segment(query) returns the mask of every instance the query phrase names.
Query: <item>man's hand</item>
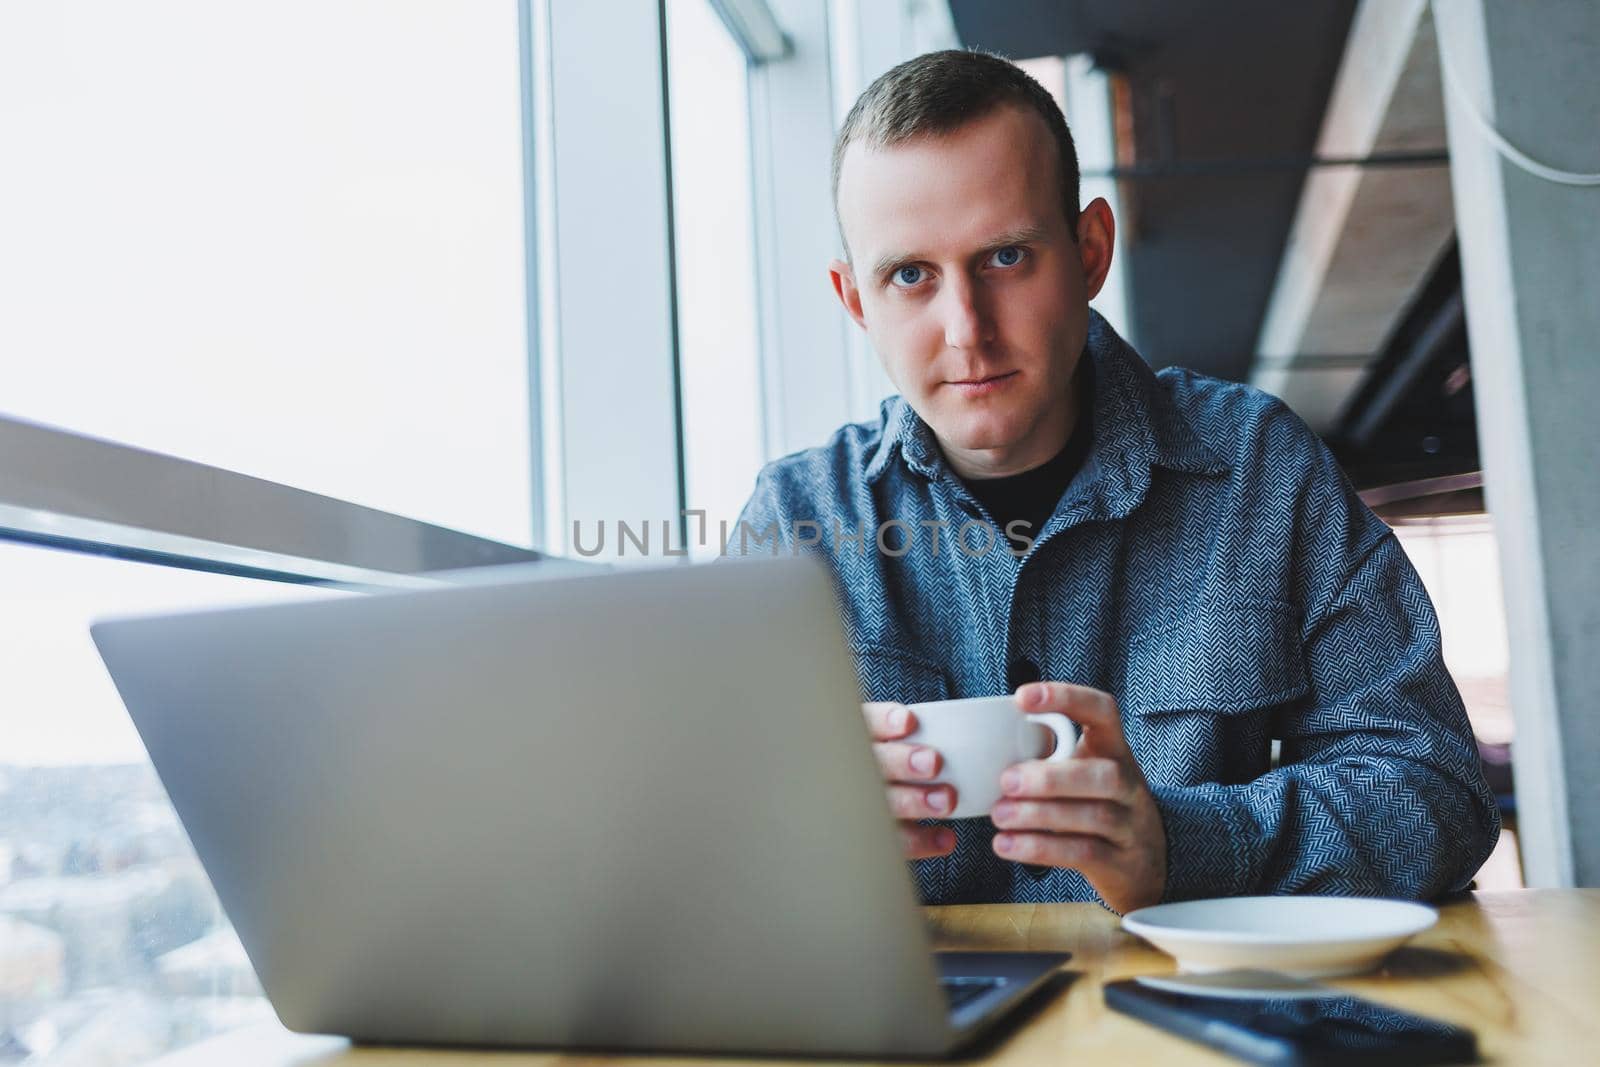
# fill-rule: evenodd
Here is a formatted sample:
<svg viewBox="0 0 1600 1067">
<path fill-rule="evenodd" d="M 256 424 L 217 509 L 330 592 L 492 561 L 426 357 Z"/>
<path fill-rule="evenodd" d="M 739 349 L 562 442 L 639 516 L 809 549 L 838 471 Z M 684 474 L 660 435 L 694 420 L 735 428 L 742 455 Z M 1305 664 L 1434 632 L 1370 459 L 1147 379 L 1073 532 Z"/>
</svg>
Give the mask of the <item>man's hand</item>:
<svg viewBox="0 0 1600 1067">
<path fill-rule="evenodd" d="M 950 828 L 919 825 L 916 820 L 944 817 L 956 807 L 955 790 L 950 785 L 922 785 L 938 775 L 943 761 L 937 751 L 929 747 L 899 740 L 917 729 L 915 716 L 905 705 L 891 702 L 863 703 L 863 709 L 874 744 L 873 748 L 888 787 L 890 808 L 898 817 L 906 859 L 919 859 L 947 855 L 956 848 L 955 834 Z"/>
<path fill-rule="evenodd" d="M 1012 765 L 1001 777 L 1004 797 L 990 813 L 999 832 L 992 841 L 995 854 L 1011 861 L 1078 869 L 1112 909 L 1120 913 L 1160 902 L 1165 887 L 1167 852 L 1162 816 L 1123 735 L 1118 707 L 1112 695 L 1087 687 L 1057 682 L 1038 682 L 1019 687 L 1015 698 L 1023 713 L 1061 712 L 1079 724 L 1082 733 L 1071 758 L 1061 762 L 1030 761 Z"/>
</svg>

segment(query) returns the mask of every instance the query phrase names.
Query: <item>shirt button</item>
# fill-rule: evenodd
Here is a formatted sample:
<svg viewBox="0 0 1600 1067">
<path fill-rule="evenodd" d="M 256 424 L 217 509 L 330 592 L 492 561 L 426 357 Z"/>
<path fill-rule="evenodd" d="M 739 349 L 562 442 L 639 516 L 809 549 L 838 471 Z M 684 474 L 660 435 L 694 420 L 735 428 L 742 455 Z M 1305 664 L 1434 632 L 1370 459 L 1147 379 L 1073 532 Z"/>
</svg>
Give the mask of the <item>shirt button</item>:
<svg viewBox="0 0 1600 1067">
<path fill-rule="evenodd" d="M 1009 692 L 1015 692 L 1020 686 L 1040 680 L 1041 676 L 1038 665 L 1031 659 L 1024 657 L 1018 657 L 1009 664 L 1007 670 L 1007 684 Z"/>
</svg>

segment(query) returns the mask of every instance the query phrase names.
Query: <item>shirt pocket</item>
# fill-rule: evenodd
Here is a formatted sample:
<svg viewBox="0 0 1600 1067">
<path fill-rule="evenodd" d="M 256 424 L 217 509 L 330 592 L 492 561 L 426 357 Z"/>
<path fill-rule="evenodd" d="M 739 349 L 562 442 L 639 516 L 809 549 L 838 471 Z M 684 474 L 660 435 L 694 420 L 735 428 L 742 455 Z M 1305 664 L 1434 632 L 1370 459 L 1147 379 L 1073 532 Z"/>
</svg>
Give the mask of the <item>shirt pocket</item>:
<svg viewBox="0 0 1600 1067">
<path fill-rule="evenodd" d="M 867 701 L 893 701 L 910 704 L 948 699 L 950 690 L 946 674 L 936 663 L 916 653 L 897 647 L 872 643 L 852 647 L 863 697 Z"/>
<path fill-rule="evenodd" d="M 1288 603 L 1260 602 L 1202 604 L 1180 620 L 1136 634 L 1129 643 L 1119 694 L 1119 705 L 1128 713 L 1141 716 L 1172 712 L 1204 712 L 1226 715 L 1251 712 L 1295 701 L 1308 691 L 1302 652 L 1298 612 Z"/>
</svg>

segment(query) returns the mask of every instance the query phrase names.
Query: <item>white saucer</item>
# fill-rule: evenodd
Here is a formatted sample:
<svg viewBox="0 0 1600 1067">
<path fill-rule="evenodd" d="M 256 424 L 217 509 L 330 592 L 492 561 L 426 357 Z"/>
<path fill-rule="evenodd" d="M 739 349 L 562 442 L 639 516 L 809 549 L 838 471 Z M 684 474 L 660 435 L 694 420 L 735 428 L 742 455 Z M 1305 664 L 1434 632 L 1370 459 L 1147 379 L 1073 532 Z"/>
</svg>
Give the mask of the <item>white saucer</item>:
<svg viewBox="0 0 1600 1067">
<path fill-rule="evenodd" d="M 1317 896 L 1227 897 L 1170 904 L 1135 910 L 1124 917 L 1121 926 L 1176 958 L 1182 971 L 1204 973 L 1236 968 L 1268 970 L 1301 977 L 1322 977 L 1353 974 L 1374 968 L 1387 954 L 1437 921 L 1437 911 L 1425 905 L 1397 900 Z"/>
<path fill-rule="evenodd" d="M 1255 970 L 1226 970 L 1204 973 L 1188 972 L 1163 976 L 1139 976 L 1134 979 L 1140 984 L 1167 992 L 1224 999 L 1247 1000 L 1275 1000 L 1320 999 L 1347 995 L 1343 990 L 1279 972 Z"/>
</svg>

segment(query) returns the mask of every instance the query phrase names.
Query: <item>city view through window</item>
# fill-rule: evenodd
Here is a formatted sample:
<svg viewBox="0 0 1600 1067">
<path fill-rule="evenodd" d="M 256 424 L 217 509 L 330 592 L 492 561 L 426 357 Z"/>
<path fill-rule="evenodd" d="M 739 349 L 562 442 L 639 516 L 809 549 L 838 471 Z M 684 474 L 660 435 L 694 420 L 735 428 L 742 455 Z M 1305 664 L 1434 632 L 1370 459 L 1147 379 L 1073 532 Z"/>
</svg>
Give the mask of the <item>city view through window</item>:
<svg viewBox="0 0 1600 1067">
<path fill-rule="evenodd" d="M 107 766 L 0 767 L 0 1062 L 134 1064 L 225 1028 L 271 1015 L 248 963 L 148 763 Z"/>
<path fill-rule="evenodd" d="M 0 888 L 0 1063 L 134 1064 L 224 1028 L 272 1015 L 88 634 L 91 621 L 110 616 L 346 594 L 323 590 L 0 543 L 0 587 L 6 591 L 0 619 Z"/>
</svg>

